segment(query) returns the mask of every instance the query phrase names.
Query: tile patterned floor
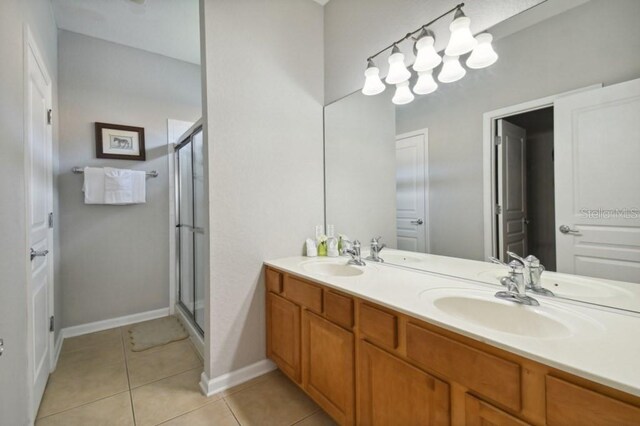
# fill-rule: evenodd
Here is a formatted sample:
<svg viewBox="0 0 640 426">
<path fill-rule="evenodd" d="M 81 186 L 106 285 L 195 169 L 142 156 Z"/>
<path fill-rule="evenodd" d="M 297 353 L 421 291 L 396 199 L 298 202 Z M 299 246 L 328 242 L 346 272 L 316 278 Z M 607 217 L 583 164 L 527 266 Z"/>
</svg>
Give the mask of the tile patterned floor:
<svg viewBox="0 0 640 426">
<path fill-rule="evenodd" d="M 132 425 L 151 426 L 160 424 L 170 426 L 247 426 L 251 425 L 270 426 L 327 426 L 335 424 L 322 410 L 280 372 L 274 371 L 211 397 L 203 396 L 199 388 L 199 378 L 202 371 L 202 360 L 188 339 L 140 352 L 131 352 L 127 331 L 131 325 L 72 338 L 65 339 L 56 371 L 50 376 L 38 414 L 36 426 L 127 426 Z"/>
</svg>

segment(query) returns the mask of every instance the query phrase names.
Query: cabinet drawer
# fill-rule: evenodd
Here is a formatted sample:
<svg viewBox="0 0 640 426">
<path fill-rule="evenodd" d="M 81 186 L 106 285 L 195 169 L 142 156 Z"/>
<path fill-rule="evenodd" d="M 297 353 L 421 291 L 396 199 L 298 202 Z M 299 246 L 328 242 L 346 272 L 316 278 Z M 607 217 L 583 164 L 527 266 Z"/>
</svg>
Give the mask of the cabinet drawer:
<svg viewBox="0 0 640 426">
<path fill-rule="evenodd" d="M 392 349 L 396 349 L 398 345 L 398 320 L 397 316 L 364 303 L 360 305 L 359 320 L 360 331 L 370 340 L 381 345 Z"/>
<path fill-rule="evenodd" d="M 344 296 L 331 291 L 325 291 L 324 300 L 325 315 L 327 319 L 350 330 L 353 326 L 353 299 L 347 296 Z"/>
<path fill-rule="evenodd" d="M 516 418 L 505 412 L 469 394 L 465 394 L 465 422 L 466 426 L 485 426 L 489 425 L 496 426 L 527 426 L 529 424 Z"/>
<path fill-rule="evenodd" d="M 546 405 L 547 425 L 551 426 L 578 425 L 585 426 L 592 425 L 605 426 L 640 425 L 640 408 L 565 381 L 551 376 L 546 376 Z"/>
<path fill-rule="evenodd" d="M 521 407 L 521 376 L 520 365 L 480 351 L 425 329 L 409 322 L 406 329 L 407 333 L 407 357 L 423 366 L 465 386 L 478 393 L 515 411 L 519 411 Z"/>
<path fill-rule="evenodd" d="M 287 275 L 284 280 L 284 284 L 283 288 L 285 297 L 290 300 L 306 307 L 318 313 L 322 313 L 322 289 L 316 286 L 297 279 Z"/>
<path fill-rule="evenodd" d="M 265 276 L 267 290 L 279 294 L 282 292 L 282 280 L 283 278 L 281 273 L 277 271 L 267 268 Z"/>
</svg>

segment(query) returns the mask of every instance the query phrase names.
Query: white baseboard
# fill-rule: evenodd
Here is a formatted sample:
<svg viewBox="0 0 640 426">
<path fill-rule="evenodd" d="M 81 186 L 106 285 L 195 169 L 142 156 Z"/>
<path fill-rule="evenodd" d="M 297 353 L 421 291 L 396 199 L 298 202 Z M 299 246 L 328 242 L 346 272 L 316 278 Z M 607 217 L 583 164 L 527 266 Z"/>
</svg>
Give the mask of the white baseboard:
<svg viewBox="0 0 640 426">
<path fill-rule="evenodd" d="M 180 306 L 176 305 L 175 308 L 175 314 L 179 319 L 186 329 L 190 336 L 190 339 L 196 349 L 199 353 L 204 360 L 204 342 L 203 338 L 193 325 L 191 321 L 187 318 L 183 310 Z"/>
<path fill-rule="evenodd" d="M 110 319 L 74 326 L 63 328 L 61 331 L 62 338 L 68 338 L 104 330 L 153 319 L 164 317 L 169 315 L 169 307 L 145 312 Z"/>
<path fill-rule="evenodd" d="M 271 360 L 265 359 L 250 365 L 223 375 L 210 379 L 208 377 L 204 371 L 201 376 L 200 386 L 203 393 L 207 396 L 211 396 L 215 394 L 269 372 L 275 369 L 277 367 Z"/>
</svg>

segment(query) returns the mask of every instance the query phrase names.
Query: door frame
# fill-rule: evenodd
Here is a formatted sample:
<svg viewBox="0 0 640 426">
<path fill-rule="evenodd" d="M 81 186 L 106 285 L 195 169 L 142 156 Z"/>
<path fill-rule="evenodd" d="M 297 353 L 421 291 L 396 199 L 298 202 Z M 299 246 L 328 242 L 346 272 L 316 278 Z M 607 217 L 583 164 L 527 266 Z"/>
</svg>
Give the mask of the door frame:
<svg viewBox="0 0 640 426">
<path fill-rule="evenodd" d="M 34 37 L 28 25 L 25 24 L 23 32 L 23 97 L 24 101 L 23 116 L 24 159 L 25 227 L 25 240 L 29 249 L 31 241 L 30 229 L 29 225 L 31 216 L 31 169 L 30 152 L 31 146 L 28 141 L 30 117 L 26 106 L 29 93 L 29 62 L 30 51 L 42 73 L 49 90 L 49 98 L 47 108 L 52 110 L 53 96 L 53 85 L 50 75 Z M 25 270 L 27 287 L 26 292 L 27 334 L 27 361 L 28 369 L 27 374 L 29 398 L 29 414 L 35 416 L 38 408 L 35 404 L 35 397 L 32 386 L 33 380 L 33 370 L 35 362 L 31 348 L 34 336 L 34 325 L 31 320 L 32 316 L 31 301 L 32 296 L 31 289 L 31 263 L 29 253 L 25 253 L 26 266 Z M 55 256 L 53 240 L 53 227 L 48 228 L 48 246 L 49 254 L 47 271 L 48 279 L 47 297 L 48 317 L 55 316 L 54 294 L 55 290 L 54 277 L 54 270 Z M 50 169 L 47 193 L 47 202 L 51 212 L 53 211 L 53 121 L 47 128 L 47 136 L 51 145 L 51 150 L 49 158 L 50 164 Z M 57 357 L 54 331 L 49 333 L 47 341 L 49 355 L 48 364 L 49 374 L 55 367 Z"/>
<path fill-rule="evenodd" d="M 428 127 L 396 135 L 394 143 L 395 143 L 400 139 L 423 135 L 424 139 L 424 154 L 423 163 L 425 167 L 424 174 L 423 173 L 424 179 L 423 185 L 424 191 L 424 215 L 425 251 L 427 253 L 431 253 L 430 236 L 430 218 L 429 205 L 430 207 L 429 196 L 430 192 L 429 187 L 429 144 Z M 397 227 L 397 218 L 396 220 L 396 229 Z"/>
<path fill-rule="evenodd" d="M 519 114 L 554 106 L 555 101 L 560 98 L 577 93 L 602 88 L 602 82 L 592 85 L 513 105 L 487 112 L 483 114 L 483 210 L 484 236 L 484 255 L 485 261 L 491 256 L 496 256 L 498 232 L 495 221 L 495 207 L 497 203 L 497 192 L 494 183 L 497 178 L 495 167 L 497 163 L 495 148 L 495 137 L 497 129 L 496 120 Z"/>
</svg>

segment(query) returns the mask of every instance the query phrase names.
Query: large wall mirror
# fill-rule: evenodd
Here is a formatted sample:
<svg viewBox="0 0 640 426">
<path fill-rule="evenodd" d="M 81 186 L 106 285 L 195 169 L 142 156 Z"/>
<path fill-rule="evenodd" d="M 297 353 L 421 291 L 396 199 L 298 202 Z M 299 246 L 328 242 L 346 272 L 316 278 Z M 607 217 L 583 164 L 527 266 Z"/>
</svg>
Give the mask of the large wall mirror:
<svg viewBox="0 0 640 426">
<path fill-rule="evenodd" d="M 542 11 L 550 5 L 543 3 L 491 28 L 499 61 L 487 69 L 469 70 L 465 78 L 450 84 L 440 83 L 436 92 L 418 97 L 407 105 L 392 104 L 393 87 L 374 97 L 355 92 L 325 107 L 326 221 L 339 232 L 361 241 L 364 250 L 372 237 L 381 236 L 387 247 L 381 254 L 386 263 L 452 275 L 496 285 L 508 269 L 488 261 L 490 255 L 508 263 L 510 251 L 520 256 L 535 255 L 546 268 L 542 283 L 558 296 L 640 312 L 640 56 L 640 30 L 637 25 L 638 5 L 630 1 L 613 2 L 591 0 L 555 14 Z"/>
</svg>

